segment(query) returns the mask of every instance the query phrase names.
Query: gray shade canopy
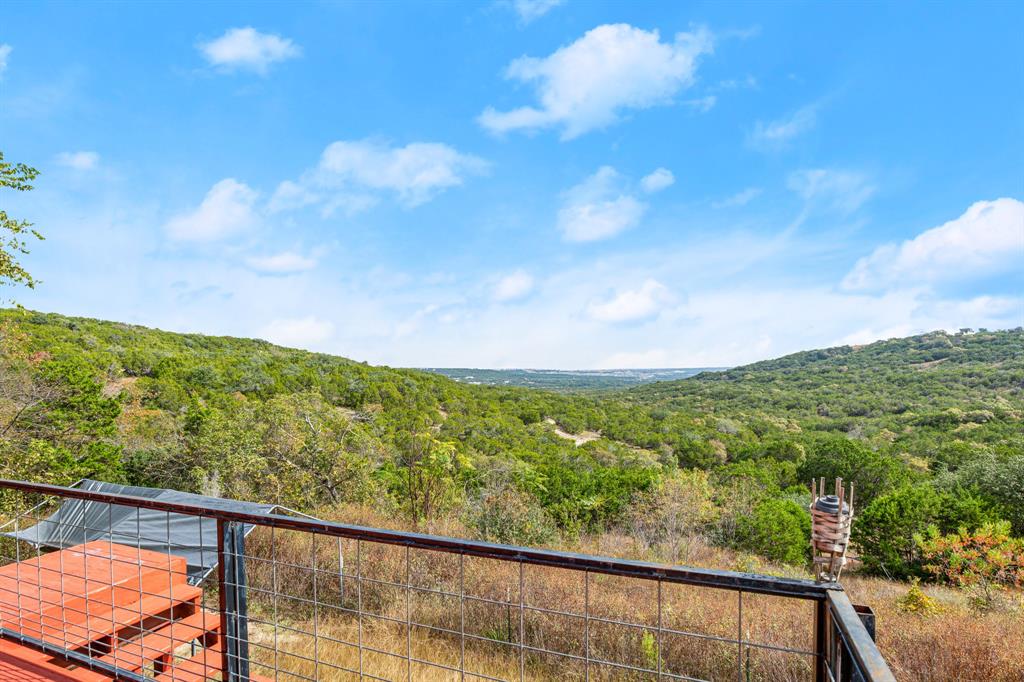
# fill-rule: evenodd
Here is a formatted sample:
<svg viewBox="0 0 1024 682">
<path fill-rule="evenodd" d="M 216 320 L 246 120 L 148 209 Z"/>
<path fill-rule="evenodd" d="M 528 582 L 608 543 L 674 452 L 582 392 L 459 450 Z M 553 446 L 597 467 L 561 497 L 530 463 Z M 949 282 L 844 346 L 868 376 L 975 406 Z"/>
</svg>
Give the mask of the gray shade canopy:
<svg viewBox="0 0 1024 682">
<path fill-rule="evenodd" d="M 88 542 L 102 540 L 186 558 L 189 583 L 198 584 L 218 565 L 217 524 L 215 519 L 114 504 L 67 498 L 55 513 L 31 527 L 3 533 L 4 536 L 15 538 L 40 547 L 63 549 Z M 116 484 L 85 479 L 74 486 L 83 490 L 143 497 L 163 501 L 199 505 L 206 509 L 243 512 L 253 514 L 268 514 L 277 509 L 277 505 L 251 503 L 169 490 Z M 253 527 L 246 524 L 244 531 L 247 535 Z"/>
</svg>

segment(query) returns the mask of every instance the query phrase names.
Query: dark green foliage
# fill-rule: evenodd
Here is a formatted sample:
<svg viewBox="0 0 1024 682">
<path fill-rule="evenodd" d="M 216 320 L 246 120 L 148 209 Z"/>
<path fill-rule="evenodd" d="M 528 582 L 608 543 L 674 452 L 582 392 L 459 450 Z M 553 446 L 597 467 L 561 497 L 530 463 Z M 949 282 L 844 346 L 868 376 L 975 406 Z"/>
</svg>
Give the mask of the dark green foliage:
<svg viewBox="0 0 1024 682">
<path fill-rule="evenodd" d="M 800 468 L 799 473 L 802 482 L 824 478 L 828 485 L 837 478 L 855 482 L 855 504 L 858 496 L 862 506 L 908 479 L 909 475 L 905 465 L 895 457 L 875 451 L 864 444 L 845 437 L 828 435 L 818 438 L 812 443 L 806 460 Z"/>
<path fill-rule="evenodd" d="M 915 485 L 902 487 L 876 498 L 862 511 L 855 525 L 854 541 L 862 551 L 862 559 L 869 570 L 899 579 L 922 575 L 918 544 L 915 537 L 925 532 L 928 527 L 935 522 L 940 510 L 941 497 L 930 485 Z"/>
<path fill-rule="evenodd" d="M 1 311 L 0 316 L 0 461 L 7 476 L 68 483 L 83 475 L 281 503 L 303 509 L 368 500 L 414 519 L 459 513 L 484 536 L 510 542 L 545 542 L 554 531 L 576 534 L 637 522 L 630 511 L 688 468 L 706 470 L 709 504 L 720 512 L 703 519 L 699 530 L 712 540 L 796 564 L 807 560 L 807 486 L 811 477 L 854 481 L 859 517 L 854 528 L 867 569 L 908 575 L 920 571 L 912 537 L 933 522 L 946 533 L 1002 517 L 1024 532 L 1024 428 L 1024 332 L 935 333 L 873 344 L 807 352 L 731 370 L 617 391 L 553 392 L 509 386 L 477 386 L 428 372 L 367 366 L 347 359 L 277 347 L 259 340 L 175 334 L 129 325 L 40 313 Z M 658 546 L 685 547 L 678 539 L 657 537 Z"/>
<path fill-rule="evenodd" d="M 737 529 L 736 543 L 738 547 L 761 555 L 778 562 L 800 564 L 808 560 L 810 552 L 809 539 L 811 522 L 809 513 L 806 508 L 789 499 L 767 498 L 755 507 L 752 515 L 741 517 Z"/>
</svg>

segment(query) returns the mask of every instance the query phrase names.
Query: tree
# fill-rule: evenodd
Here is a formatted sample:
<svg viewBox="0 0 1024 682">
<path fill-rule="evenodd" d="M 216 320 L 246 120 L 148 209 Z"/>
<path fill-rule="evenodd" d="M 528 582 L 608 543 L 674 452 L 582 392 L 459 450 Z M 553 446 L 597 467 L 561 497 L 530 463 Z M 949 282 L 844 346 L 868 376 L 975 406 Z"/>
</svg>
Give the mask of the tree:
<svg viewBox="0 0 1024 682">
<path fill-rule="evenodd" d="M 473 468 L 467 458 L 459 453 L 455 443 L 440 440 L 429 432 L 399 434 L 397 462 L 402 495 L 410 517 L 416 520 L 430 519 L 440 510 L 453 504 L 463 493 L 459 478 Z"/>
<path fill-rule="evenodd" d="M 43 239 L 42 235 L 33 228 L 33 224 L 25 220 L 19 220 L 9 216 L 5 210 L 0 209 L 0 286 L 11 286 L 22 285 L 32 288 L 38 283 L 20 263 L 18 257 L 29 253 L 27 237 L 32 236 L 38 239 Z M 40 174 L 37 170 L 22 163 L 7 163 L 0 151 L 0 188 L 8 188 L 17 191 L 28 191 L 34 188 L 30 183 Z"/>
<path fill-rule="evenodd" d="M 941 497 L 930 485 L 905 486 L 874 499 L 860 514 L 853 525 L 854 541 L 860 549 L 865 568 L 870 572 L 887 575 L 893 578 L 905 578 L 922 574 L 921 558 L 917 538 L 922 533 L 935 521 L 940 509 Z"/>
<path fill-rule="evenodd" d="M 740 517 L 737 529 L 737 543 L 740 548 L 759 554 L 775 561 L 791 564 L 806 564 L 809 555 L 810 517 L 806 509 L 794 501 L 785 499 L 769 498 L 758 504 L 751 516 Z"/>
<path fill-rule="evenodd" d="M 652 548 L 659 548 L 666 559 L 673 563 L 687 560 L 691 540 L 705 531 L 708 525 L 716 519 L 718 513 L 714 503 L 712 485 L 708 473 L 700 470 L 677 471 L 661 483 L 657 488 L 638 494 L 627 515 L 628 528 L 632 537 Z"/>
<path fill-rule="evenodd" d="M 103 385 L 89 365 L 79 358 L 50 359 L 46 354 L 33 354 L 25 358 L 10 352 L 0 343 L 3 354 L 0 363 L 0 475 L 5 478 L 46 481 L 52 483 L 69 483 L 84 477 L 115 480 L 121 477 L 120 446 L 117 441 L 116 421 L 121 411 L 119 400 L 103 395 Z"/>
<path fill-rule="evenodd" d="M 856 500 L 861 500 L 861 506 L 906 480 L 907 472 L 898 459 L 874 451 L 858 442 L 842 436 L 830 436 L 816 441 L 799 471 L 803 482 L 823 477 L 827 483 L 838 477 L 855 484 Z"/>
</svg>

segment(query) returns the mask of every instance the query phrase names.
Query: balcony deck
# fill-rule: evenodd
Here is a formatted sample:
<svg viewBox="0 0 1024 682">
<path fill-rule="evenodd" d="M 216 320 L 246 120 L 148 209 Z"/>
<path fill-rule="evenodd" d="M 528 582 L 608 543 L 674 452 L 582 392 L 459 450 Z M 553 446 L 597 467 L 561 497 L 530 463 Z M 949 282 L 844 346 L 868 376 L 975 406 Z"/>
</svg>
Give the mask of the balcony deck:
<svg viewBox="0 0 1024 682">
<path fill-rule="evenodd" d="M 106 672 L 76 665 L 63 656 L 47 654 L 34 647 L 40 643 L 83 654 L 105 665 L 159 679 L 192 682 L 220 679 L 219 613 L 202 608 L 202 589 L 188 584 L 184 558 L 108 542 L 94 542 L 34 557 L 0 567 L 0 628 L 32 645 L 0 638 L 0 682 L 19 680 L 46 680 L 91 682 L 113 679 Z"/>
</svg>

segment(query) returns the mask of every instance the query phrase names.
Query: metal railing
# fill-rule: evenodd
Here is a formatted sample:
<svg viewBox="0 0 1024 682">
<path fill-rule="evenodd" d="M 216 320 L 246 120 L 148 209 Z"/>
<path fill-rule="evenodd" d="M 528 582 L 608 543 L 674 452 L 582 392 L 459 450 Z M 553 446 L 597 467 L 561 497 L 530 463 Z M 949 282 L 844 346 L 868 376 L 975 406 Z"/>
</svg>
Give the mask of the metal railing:
<svg viewBox="0 0 1024 682">
<path fill-rule="evenodd" d="M 111 609 L 90 604 L 89 588 L 104 576 L 81 576 L 86 595 L 70 594 L 64 565 L 54 568 L 58 590 L 28 589 L 47 580 L 17 580 L 17 595 L 0 576 L 0 635 L 120 679 L 211 680 L 504 680 L 815 680 L 885 682 L 895 679 L 843 590 L 837 586 L 778 577 L 650 563 L 370 528 L 275 514 L 261 515 L 207 509 L 194 505 L 0 479 L 0 491 L 12 511 L 5 516 L 19 528 L 40 522 L 50 508 L 69 498 L 168 514 L 207 518 L 217 520 L 219 564 L 216 575 L 189 604 L 191 622 L 203 621 L 190 642 L 179 642 L 165 633 L 182 621 L 172 612 L 151 617 L 142 612 L 129 627 L 91 631 L 90 614 Z M 176 586 L 172 548 L 162 563 L 148 554 L 130 561 L 110 548 L 110 575 L 125 573 L 118 561 L 139 568 L 138 601 L 165 599 L 168 584 Z M 0 564 L 42 567 L 45 550 L 6 538 L 0 540 Z M 142 567 L 168 571 L 167 579 L 143 584 Z M 138 547 L 138 538 L 113 537 L 116 546 Z M 69 615 L 76 607 L 86 615 L 84 627 Z M 45 628 L 34 625 L 49 608 L 51 622 Z M 242 531 L 244 524 L 257 527 L 247 539 Z"/>
</svg>

